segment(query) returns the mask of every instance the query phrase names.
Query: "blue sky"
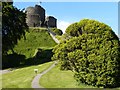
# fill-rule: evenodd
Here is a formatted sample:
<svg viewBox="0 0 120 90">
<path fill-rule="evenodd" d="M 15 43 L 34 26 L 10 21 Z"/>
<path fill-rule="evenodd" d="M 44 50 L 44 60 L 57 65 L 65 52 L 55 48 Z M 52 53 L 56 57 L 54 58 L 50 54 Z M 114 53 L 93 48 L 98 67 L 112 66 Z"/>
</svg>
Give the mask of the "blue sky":
<svg viewBox="0 0 120 90">
<path fill-rule="evenodd" d="M 57 18 L 57 27 L 63 30 L 64 32 L 68 25 L 70 25 L 72 23 L 80 21 L 82 19 L 86 18 L 90 19 L 94 19 L 104 23 L 110 26 L 117 35 L 118 33 L 118 3 L 116 2 L 42 2 L 41 5 L 46 11 L 46 16 L 50 15 L 51 17 L 51 15 Z M 36 6 L 34 5 L 40 3 L 38 2 L 14 2 L 14 6 L 15 6 L 20 9 L 27 8 L 25 7 L 32 6 Z"/>
</svg>

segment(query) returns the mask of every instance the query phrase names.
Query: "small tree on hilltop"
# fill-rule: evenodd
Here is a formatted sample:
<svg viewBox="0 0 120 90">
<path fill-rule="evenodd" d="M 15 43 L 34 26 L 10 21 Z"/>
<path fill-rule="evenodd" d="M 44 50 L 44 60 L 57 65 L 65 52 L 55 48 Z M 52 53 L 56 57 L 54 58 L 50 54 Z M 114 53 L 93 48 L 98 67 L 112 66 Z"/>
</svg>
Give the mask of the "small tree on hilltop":
<svg viewBox="0 0 120 90">
<path fill-rule="evenodd" d="M 63 34 L 62 30 L 55 28 L 50 29 L 57 35 L 62 35 Z"/>
</svg>

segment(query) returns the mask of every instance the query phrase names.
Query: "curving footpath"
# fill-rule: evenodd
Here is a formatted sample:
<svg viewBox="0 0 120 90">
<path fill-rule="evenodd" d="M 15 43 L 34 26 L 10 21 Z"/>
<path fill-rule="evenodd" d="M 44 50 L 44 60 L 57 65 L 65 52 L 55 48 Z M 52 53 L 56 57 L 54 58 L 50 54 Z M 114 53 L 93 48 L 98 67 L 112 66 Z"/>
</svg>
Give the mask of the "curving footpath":
<svg viewBox="0 0 120 90">
<path fill-rule="evenodd" d="M 47 73 L 49 71 L 54 67 L 56 67 L 54 66 L 58 63 L 57 62 L 56 60 L 55 63 L 51 65 L 48 69 L 39 74 L 37 74 L 34 78 L 32 82 L 32 86 L 31 84 L 32 88 L 34 88 L 34 90 L 40 90 L 41 87 L 42 89 L 43 90 L 47 90 L 39 84 L 39 81 L 42 76 L 43 75 Z M 49 27 L 48 30 L 48 31 L 55 42 L 59 44 L 60 43 L 58 39 L 54 37 L 57 35 L 51 31 Z"/>
<path fill-rule="evenodd" d="M 45 74 L 49 71 L 54 67 L 56 67 L 54 66 L 58 63 L 57 62 L 56 60 L 55 63 L 51 65 L 48 69 L 39 74 L 37 74 L 34 78 L 32 82 L 32 86 L 31 84 L 32 88 L 35 88 L 33 89 L 37 90 L 37 88 L 45 88 L 43 87 L 40 85 L 39 86 L 39 81 L 41 77 L 41 76 Z M 43 89 L 41 90 L 45 90 L 47 89 Z"/>
</svg>

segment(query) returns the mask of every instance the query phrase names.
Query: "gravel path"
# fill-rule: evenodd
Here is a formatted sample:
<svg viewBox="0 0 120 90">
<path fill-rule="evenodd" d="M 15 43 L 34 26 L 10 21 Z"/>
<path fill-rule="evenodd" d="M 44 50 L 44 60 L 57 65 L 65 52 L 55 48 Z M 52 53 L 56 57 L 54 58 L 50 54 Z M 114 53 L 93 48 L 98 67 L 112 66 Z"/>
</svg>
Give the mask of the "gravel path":
<svg viewBox="0 0 120 90">
<path fill-rule="evenodd" d="M 34 88 L 36 90 L 39 88 L 44 88 L 43 90 L 47 90 L 45 88 L 41 86 L 40 84 L 39 86 L 39 81 L 41 77 L 41 76 L 45 74 L 49 71 L 54 67 L 56 67 L 54 66 L 58 63 L 57 62 L 56 60 L 55 63 L 51 65 L 48 69 L 39 74 L 37 74 L 34 78 L 32 82 L 32 86 L 31 84 L 32 88 Z"/>
<path fill-rule="evenodd" d="M 57 35 L 49 29 L 51 28 L 48 28 L 48 32 L 49 32 L 51 37 L 52 37 L 55 42 L 59 44 L 60 42 L 55 36 Z"/>
<path fill-rule="evenodd" d="M 58 39 L 51 33 L 50 34 L 51 36 L 56 43 L 60 43 Z"/>
<path fill-rule="evenodd" d="M 10 70 L 0 70 L 0 74 L 5 74 L 11 72 Z"/>
</svg>

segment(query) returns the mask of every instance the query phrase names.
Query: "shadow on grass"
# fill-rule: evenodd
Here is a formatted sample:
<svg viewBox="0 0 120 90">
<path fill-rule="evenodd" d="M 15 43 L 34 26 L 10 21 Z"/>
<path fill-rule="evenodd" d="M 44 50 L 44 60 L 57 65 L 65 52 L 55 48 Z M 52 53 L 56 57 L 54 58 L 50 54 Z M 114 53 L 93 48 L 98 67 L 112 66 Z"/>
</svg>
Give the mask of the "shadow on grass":
<svg viewBox="0 0 120 90">
<path fill-rule="evenodd" d="M 46 49 L 48 50 L 43 50 L 40 52 L 36 53 L 36 55 L 34 57 L 30 58 L 27 59 L 25 63 L 25 65 L 36 65 L 45 63 L 51 61 L 51 57 L 53 56 L 52 49 Z"/>
<path fill-rule="evenodd" d="M 2 69 L 13 68 L 21 68 L 33 65 L 36 65 L 45 63 L 51 61 L 51 58 L 53 54 L 52 51 L 52 49 L 48 49 L 46 50 L 41 50 L 41 52 L 36 53 L 36 55 L 30 58 L 26 59 L 26 56 L 25 55 L 17 54 L 18 53 L 11 54 L 4 56 L 2 56 Z"/>
</svg>

